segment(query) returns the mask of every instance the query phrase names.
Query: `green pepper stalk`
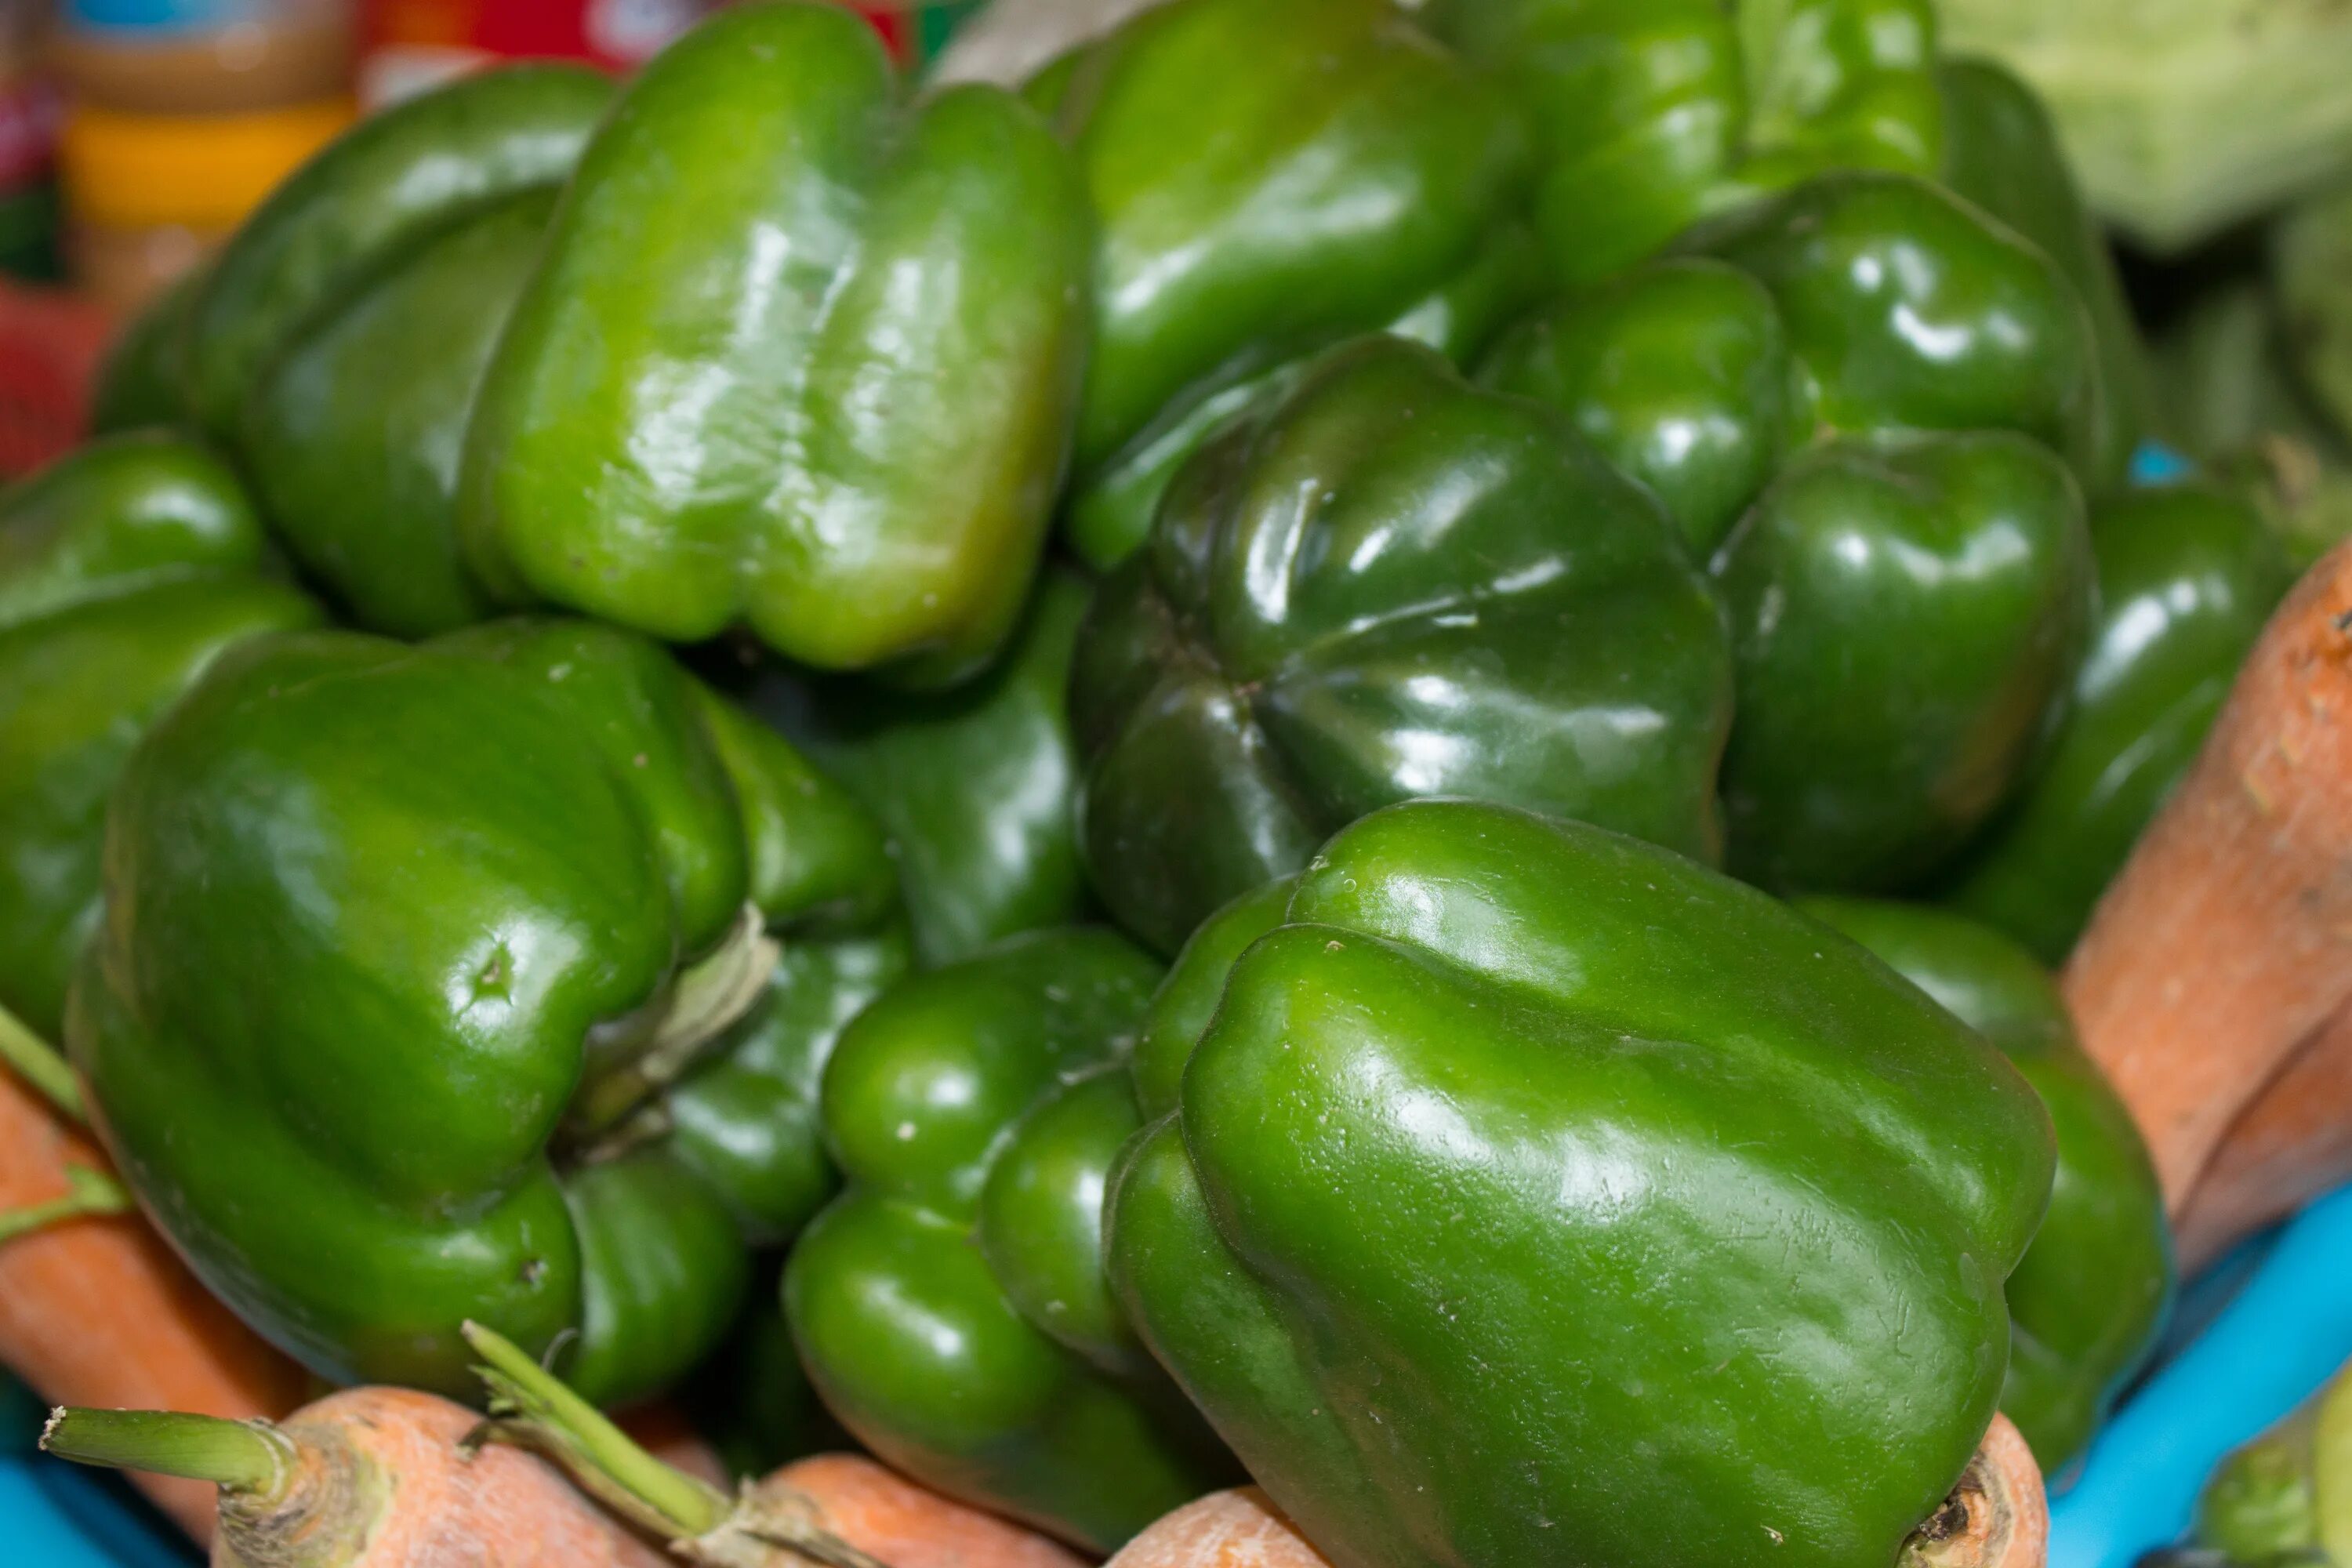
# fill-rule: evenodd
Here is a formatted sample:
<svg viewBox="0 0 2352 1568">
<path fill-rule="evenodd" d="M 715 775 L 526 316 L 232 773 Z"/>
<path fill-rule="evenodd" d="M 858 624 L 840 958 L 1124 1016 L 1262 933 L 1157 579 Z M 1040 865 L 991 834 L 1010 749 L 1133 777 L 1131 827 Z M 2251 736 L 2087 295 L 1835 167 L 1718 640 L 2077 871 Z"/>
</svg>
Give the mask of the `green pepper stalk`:
<svg viewBox="0 0 2352 1568">
<path fill-rule="evenodd" d="M 688 1561 L 720 1568 L 763 1568 L 770 1564 L 814 1562 L 825 1568 L 888 1568 L 818 1522 L 816 1511 L 805 1496 L 785 1483 L 747 1484 L 732 1502 L 718 1489 L 647 1453 L 554 1375 L 495 1331 L 469 1321 L 462 1331 L 467 1345 L 483 1360 L 475 1369 L 489 1392 L 489 1416 L 478 1439 L 503 1441 L 538 1452 L 572 1476 L 583 1490 L 635 1527 L 668 1543 L 670 1551 Z"/>
</svg>

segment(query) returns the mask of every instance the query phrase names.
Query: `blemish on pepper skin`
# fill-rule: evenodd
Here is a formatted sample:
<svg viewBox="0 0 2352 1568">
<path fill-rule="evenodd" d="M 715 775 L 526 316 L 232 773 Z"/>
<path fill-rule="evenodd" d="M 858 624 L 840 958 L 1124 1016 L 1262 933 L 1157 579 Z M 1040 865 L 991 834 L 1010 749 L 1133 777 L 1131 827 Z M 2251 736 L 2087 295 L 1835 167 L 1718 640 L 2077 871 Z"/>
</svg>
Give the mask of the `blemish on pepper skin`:
<svg viewBox="0 0 2352 1568">
<path fill-rule="evenodd" d="M 525 1260 L 520 1270 L 520 1280 L 526 1287 L 536 1288 L 544 1279 L 547 1268 L 545 1258 L 533 1258 Z"/>
</svg>

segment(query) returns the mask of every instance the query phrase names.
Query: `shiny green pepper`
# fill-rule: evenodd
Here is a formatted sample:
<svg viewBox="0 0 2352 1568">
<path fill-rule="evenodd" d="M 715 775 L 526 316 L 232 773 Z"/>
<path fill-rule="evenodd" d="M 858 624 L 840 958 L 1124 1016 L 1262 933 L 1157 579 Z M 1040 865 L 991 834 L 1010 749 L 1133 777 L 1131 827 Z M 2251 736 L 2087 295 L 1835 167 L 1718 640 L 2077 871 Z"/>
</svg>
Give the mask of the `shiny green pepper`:
<svg viewBox="0 0 2352 1568">
<path fill-rule="evenodd" d="M 1985 1040 L 1857 947 L 1759 891 L 1664 850 L 1591 826 L 1484 802 L 1413 801 L 1363 817 L 1327 843 L 1255 940 L 1213 921 L 1168 982 L 1207 1022 L 1178 1073 L 1138 1055 L 1174 1107 L 1126 1145 L 1103 1203 L 1109 1278 L 1135 1328 L 1284 1511 L 1340 1568 L 1510 1568 L 1535 1563 L 1884 1568 L 1958 1479 L 1995 1411 L 2011 1331 L 2001 1287 L 2040 1223 L 2052 1176 L 2052 1125 L 2032 1090 Z"/>
<path fill-rule="evenodd" d="M 2079 1454 L 2123 1387 L 2146 1360 L 2164 1325 L 2175 1282 L 2170 1234 L 2154 1170 L 2137 1127 L 2099 1068 L 2081 1047 L 2058 988 L 2032 955 L 2001 934 L 1964 917 L 1924 906 L 1837 898 L 1800 900 L 1798 907 L 1863 945 L 2000 1049 L 2042 1098 L 2054 1129 L 2056 1162 L 2048 1213 L 2006 1286 L 2012 1341 L 2001 1402 L 2046 1473 L 2055 1475 Z"/>
<path fill-rule="evenodd" d="M 1076 435 L 1076 480 L 1066 526 L 1077 552 L 1098 567 L 1116 563 L 1139 543 L 1158 494 L 1179 462 L 1279 368 L 1339 338 L 1391 326 L 1465 355 L 1527 299 L 1533 250 L 1516 226 L 1528 153 L 1520 120 L 1472 70 L 1425 37 L 1389 0 L 1172 0 L 1049 67 L 1029 88 L 1073 146 L 1097 215 L 1094 346 Z"/>
<path fill-rule="evenodd" d="M 262 1333 L 322 1375 L 464 1392 L 470 1379 L 458 1326 L 476 1318 L 540 1352 L 575 1335 L 568 1373 L 585 1394 L 613 1403 L 656 1390 L 697 1362 L 731 1321 L 748 1273 L 747 1242 L 789 1236 L 831 1189 L 811 1099 L 832 1034 L 907 963 L 887 919 L 896 893 L 877 826 L 780 739 L 698 686 L 651 642 L 588 622 L 494 622 L 414 647 L 350 632 L 310 632 L 250 640 L 220 658 L 131 754 L 107 817 L 105 920 L 86 951 L 68 1007 L 67 1039 L 121 1173 L 200 1278 Z"/>
<path fill-rule="evenodd" d="M 1905 175 L 1825 175 L 1692 237 L 1708 251 L 1653 262 L 1558 303 L 1515 329 L 1482 368 L 1482 380 L 1553 405 L 1665 502 L 1694 550 L 1708 554 L 1737 646 L 1739 698 L 1723 777 L 1730 864 L 1767 884 L 1859 889 L 1897 887 L 1935 870 L 1998 808 L 2063 713 L 2067 678 L 2092 616 L 2094 567 L 2077 484 L 2064 460 L 2089 451 L 2097 391 L 2082 307 L 2048 258 L 1942 190 Z"/>
<path fill-rule="evenodd" d="M 869 807 L 891 837 L 919 957 L 927 966 L 957 962 L 1003 937 L 1075 920 L 1086 905 L 1086 892 L 1072 817 L 1079 765 L 1069 725 L 1067 697 L 1075 643 L 1089 591 L 1073 574 L 1049 568 L 1003 658 L 982 677 L 943 693 L 878 690 L 868 679 L 809 682 L 766 663 L 751 684 L 749 701 Z"/>
<path fill-rule="evenodd" d="M 518 195 L 420 243 L 396 264 L 369 278 L 286 348 L 259 378 L 245 407 L 237 444 L 278 534 L 310 572 L 333 590 L 352 621 L 369 629 L 408 637 L 431 635 L 484 620 L 496 609 L 460 560 L 453 503 L 458 461 L 476 389 L 511 306 L 539 255 L 556 194 L 545 189 Z"/>
<path fill-rule="evenodd" d="M 849 1186 L 803 1235 L 786 1263 L 786 1311 L 811 1377 L 835 1415 L 882 1458 L 936 1490 L 1020 1519 L 1089 1550 L 1108 1552 L 1172 1507 L 1236 1478 L 1231 1464 L 1128 1329 L 1101 1270 L 1101 1196 L 1106 1170 L 1139 1122 L 1123 1058 L 1160 966 L 1120 937 L 1101 929 L 1068 928 L 1015 937 L 965 962 L 911 978 L 877 1001 L 845 1033 L 824 1077 L 824 1126 Z"/>
<path fill-rule="evenodd" d="M 2046 759 L 1942 887 L 1948 900 L 2009 933 L 2050 963 L 2062 960 L 2140 833 L 2194 757 L 2247 652 L 2293 577 L 2284 552 L 2261 515 L 2244 501 L 2203 486 L 2179 486 L 2123 492 L 2092 510 L 2090 525 L 2098 578 L 2099 609 L 2086 651 L 2073 674 L 2072 712 Z"/>
<path fill-rule="evenodd" d="M 215 437 L 233 442 L 240 433 L 247 399 L 262 375 L 293 340 L 398 258 L 458 223 L 527 191 L 550 189 L 568 177 L 613 96 L 608 79 L 585 67 L 531 65 L 509 68 L 452 85 L 363 121 L 285 181 L 238 231 L 191 299 L 184 331 L 188 397 L 199 420 Z"/>
<path fill-rule="evenodd" d="M 1715 773 L 1731 713 L 1729 654 L 1718 609 L 1654 500 L 1608 465 L 1550 408 L 1473 389 L 1428 348 L 1378 336 L 1327 351 L 1282 399 L 1218 436 L 1181 469 L 1162 504 L 1150 544 L 1105 583 L 1081 637 L 1072 681 L 1072 721 L 1089 759 L 1081 800 L 1080 841 L 1099 895 L 1123 925 L 1166 952 L 1226 900 L 1301 866 L 1328 834 L 1365 811 L 1412 795 L 1467 794 L 1589 818 L 1699 856 L 1717 849 Z"/>
<path fill-rule="evenodd" d="M 206 275 L 200 268 L 163 290 L 124 327 L 108 348 L 91 395 L 89 431 L 95 437 L 142 429 L 197 426 L 188 399 L 185 353 L 187 324 Z"/>
<path fill-rule="evenodd" d="M 205 449 L 174 437 L 123 435 L 87 445 L 0 496 L 0 1005 L 41 1036 L 58 1037 L 73 966 L 99 915 L 100 845 L 107 798 L 134 742 L 223 650 L 252 636 L 316 624 L 320 610 L 278 574 L 260 522 L 236 476 Z"/>
<path fill-rule="evenodd" d="M 459 520 L 469 565 L 501 598 L 544 599 L 677 641 L 701 640 L 740 622 L 786 658 L 828 669 L 889 665 L 908 680 L 944 684 L 977 671 L 1011 632 L 1032 582 L 1066 454 L 1086 349 L 1090 231 L 1082 181 L 1042 120 L 1008 93 L 979 85 L 949 89 L 911 106 L 873 29 L 831 5 L 758 4 L 729 8 L 674 44 L 636 77 L 588 146 L 487 371 L 469 428 L 459 483 Z"/>
<path fill-rule="evenodd" d="M 1853 167 L 1932 174 L 1940 162 L 1943 112 L 1935 75 L 1935 23 L 1928 0 L 1433 0 L 1429 26 L 1487 68 L 1529 109 L 1537 132 L 1538 175 L 1533 213 L 1558 284 L 1586 284 L 1650 257 L 1694 223 L 1822 172 Z"/>
<path fill-rule="evenodd" d="M 2151 390 L 2147 355 L 2109 245 L 2087 206 L 2066 160 L 2049 111 L 2032 89 L 2005 67 L 1990 59 L 1947 60 L 1937 70 L 1947 125 L 1941 182 L 2041 247 L 2073 283 L 2086 310 L 2097 361 L 2100 401 L 2084 476 L 2097 492 L 2122 483 L 2130 458 L 2151 424 Z"/>
</svg>

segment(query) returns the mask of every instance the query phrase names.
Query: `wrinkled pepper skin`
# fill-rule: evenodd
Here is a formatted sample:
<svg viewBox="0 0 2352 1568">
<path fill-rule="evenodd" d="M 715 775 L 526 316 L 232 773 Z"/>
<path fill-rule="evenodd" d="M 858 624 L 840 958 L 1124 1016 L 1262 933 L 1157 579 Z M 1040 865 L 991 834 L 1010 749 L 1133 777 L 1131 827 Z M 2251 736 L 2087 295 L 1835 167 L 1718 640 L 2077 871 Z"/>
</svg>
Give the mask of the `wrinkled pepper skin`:
<svg viewBox="0 0 2352 1568">
<path fill-rule="evenodd" d="M 1551 405 L 1664 500 L 1692 548 L 1705 553 L 1734 632 L 1739 694 L 1722 782 L 1731 866 L 1767 885 L 1865 890 L 1906 885 L 1944 864 L 2000 805 L 2063 716 L 2068 679 L 2094 611 L 2093 554 L 2072 459 L 2088 452 L 2098 399 L 2084 315 L 2063 275 L 2039 251 L 1938 188 L 1909 176 L 1852 173 L 1822 176 L 1693 237 L 1710 251 L 1654 261 L 1545 309 L 1512 330 L 1480 369 L 1484 383 Z"/>
<path fill-rule="evenodd" d="M 535 64 L 511 67 L 459 81 L 360 122 L 290 176 L 242 226 L 207 274 L 190 306 L 185 349 L 189 398 L 203 425 L 221 440 L 236 439 L 251 386 L 293 339 L 371 276 L 445 229 L 525 191 L 551 188 L 568 178 L 590 133 L 612 103 L 613 87 L 603 74 L 583 67 Z"/>
<path fill-rule="evenodd" d="M 1716 770 L 1731 716 L 1729 654 L 1719 610 L 1655 501 L 1608 465 L 1551 408 L 1471 388 L 1432 350 L 1378 336 L 1327 351 L 1286 398 L 1222 435 L 1182 468 L 1161 507 L 1149 546 L 1104 584 L 1082 633 L 1073 677 L 1072 720 L 1089 760 L 1080 804 L 1080 841 L 1097 891 L 1123 926 L 1171 952 L 1202 918 L 1238 893 L 1298 868 L 1329 832 L 1373 808 L 1418 795 L 1487 797 L 1598 821 L 1697 856 L 1717 851 Z"/>
<path fill-rule="evenodd" d="M 1799 900 L 1798 907 L 1862 945 L 1999 1047 L 2040 1095 L 2054 1127 L 2056 1160 L 2048 1213 L 2006 1288 L 2012 1342 L 2000 1405 L 2022 1433 L 2044 1472 L 2054 1476 L 2082 1450 L 2125 1384 L 2147 1359 L 2164 1324 L 2176 1280 L 2169 1231 L 2153 1167 L 2138 1128 L 2100 1070 L 2081 1047 L 2058 988 L 2033 956 L 1999 932 L 1967 918 L 1923 905 L 1821 896 Z"/>
<path fill-rule="evenodd" d="M 459 517 L 470 564 L 502 597 L 548 600 L 677 641 L 701 640 L 740 622 L 787 658 L 830 670 L 892 665 L 911 681 L 945 684 L 977 671 L 1009 635 L 1031 584 L 1066 458 L 1086 352 L 1090 226 L 1078 172 L 1037 114 L 1000 89 L 959 86 L 910 106 L 873 29 L 830 5 L 765 4 L 730 8 L 675 44 L 639 75 L 589 146 L 491 362 L 472 418 L 460 482 Z"/>
<path fill-rule="evenodd" d="M 1930 175 L 1940 163 L 1943 113 L 1935 74 L 1935 17 L 1929 0 L 1793 0 L 1785 4 L 1725 4 L 1723 0 L 1433 0 L 1428 25 L 1472 59 L 1493 69 L 1532 115 L 1538 168 L 1533 213 L 1559 286 L 1590 283 L 1652 256 L 1694 223 L 1823 172 L 1858 167 Z"/>
<path fill-rule="evenodd" d="M 2051 1124 L 2033 1091 L 1986 1041 L 1863 952 L 1763 893 L 1638 840 L 1490 803 L 1412 801 L 1344 828 L 1304 871 L 1276 928 L 1242 951 L 1179 1080 L 1175 1109 L 1127 1145 L 1104 1201 L 1109 1275 L 1133 1325 L 1263 1486 L 1339 1568 L 1496 1568 L 1546 1561 L 1685 1568 L 1769 1561 L 1812 1568 L 1885 1568 L 1958 1476 L 1994 1412 L 2011 1331 L 2000 1287 L 2039 1224 L 2052 1175 Z"/>
<path fill-rule="evenodd" d="M 312 575 L 332 588 L 351 620 L 364 628 L 408 637 L 435 635 L 488 618 L 497 608 L 465 569 L 457 542 L 454 494 L 467 416 L 499 331 L 539 255 L 556 194 L 543 189 L 513 196 L 424 241 L 397 265 L 369 279 L 281 353 L 260 377 L 245 407 L 238 447 L 278 536 Z"/>
<path fill-rule="evenodd" d="M 751 704 L 866 805 L 889 835 L 919 959 L 926 967 L 958 962 L 1008 935 L 1070 922 L 1083 912 L 1087 898 L 1072 817 L 1080 768 L 1068 718 L 1068 688 L 1077 630 L 1090 596 L 1087 585 L 1068 571 L 1048 568 L 1004 657 L 982 676 L 946 692 L 883 691 L 866 679 L 813 683 L 767 665 L 751 687 Z"/>
<path fill-rule="evenodd" d="M 826 1135 L 849 1184 L 793 1247 L 783 1275 L 785 1310 L 810 1376 L 835 1416 L 879 1457 L 925 1484 L 1106 1554 L 1170 1509 L 1236 1478 L 1231 1463 L 1134 1338 L 1109 1296 L 1102 1268 L 1101 1190 L 1109 1163 L 1139 1122 L 1124 1058 L 1160 966 L 1113 931 L 1080 927 L 1025 934 L 893 988 L 850 1026 L 828 1066 L 824 1088 Z"/>
<path fill-rule="evenodd" d="M 2122 492 L 2093 509 L 2090 531 L 2096 562 L 2099 609 L 2085 652 L 2074 670 L 2071 713 L 2044 762 L 1957 868 L 1942 892 L 1946 900 L 2005 931 L 2049 964 L 2063 960 L 2137 838 L 2193 759 L 2233 681 L 2238 667 L 2294 576 L 2277 538 L 2249 502 L 2218 490 L 2185 485 Z"/>
<path fill-rule="evenodd" d="M 1431 42 L 1390 0 L 1174 0 L 1049 67 L 1029 89 L 1074 149 L 1100 225 L 1094 269 L 1094 353 L 1078 421 L 1069 538 L 1082 557 L 1103 568 L 1134 550 L 1169 471 L 1272 370 L 1342 338 L 1404 322 L 1429 342 L 1471 347 L 1512 312 L 1532 278 L 1524 236 L 1512 234 L 1527 174 L 1527 142 L 1518 114 L 1462 62 Z"/>
<path fill-rule="evenodd" d="M 75 982 L 66 1035 L 121 1171 L 197 1274 L 257 1330 L 325 1377 L 464 1391 L 471 1380 L 458 1326 L 470 1317 L 541 1351 L 576 1333 L 566 1373 L 588 1397 L 617 1403 L 657 1389 L 698 1360 L 732 1320 L 747 1276 L 747 1241 L 790 1232 L 826 1187 L 795 1178 L 816 1156 L 804 1142 L 763 1167 L 734 1130 L 788 1140 L 799 1071 L 775 1034 L 797 1020 L 822 1033 L 865 999 L 825 994 L 883 982 L 856 942 L 878 940 L 894 891 L 879 828 L 782 741 L 692 681 L 656 644 L 588 622 L 493 622 L 415 647 L 340 630 L 254 639 L 226 654 L 145 738 L 124 770 L 107 820 L 105 916 Z"/>
<path fill-rule="evenodd" d="M 262 526 L 240 484 L 219 460 L 194 444 L 159 433 L 93 441 L 0 496 L 0 1004 L 40 1036 L 58 1037 L 74 964 L 99 916 L 100 849 L 107 798 L 134 742 L 222 651 L 252 636 L 315 625 L 321 612 L 277 572 Z"/>
<path fill-rule="evenodd" d="M 2067 277 L 2088 311 L 2101 398 L 2084 478 L 2096 494 L 2124 482 L 2129 459 L 2149 426 L 2151 391 L 2146 349 L 2126 299 L 2112 251 L 2073 177 L 2049 112 L 2032 90 L 2005 67 L 1990 59 L 1947 59 L 1937 71 L 1946 121 L 1941 183 L 2040 247 Z"/>
</svg>

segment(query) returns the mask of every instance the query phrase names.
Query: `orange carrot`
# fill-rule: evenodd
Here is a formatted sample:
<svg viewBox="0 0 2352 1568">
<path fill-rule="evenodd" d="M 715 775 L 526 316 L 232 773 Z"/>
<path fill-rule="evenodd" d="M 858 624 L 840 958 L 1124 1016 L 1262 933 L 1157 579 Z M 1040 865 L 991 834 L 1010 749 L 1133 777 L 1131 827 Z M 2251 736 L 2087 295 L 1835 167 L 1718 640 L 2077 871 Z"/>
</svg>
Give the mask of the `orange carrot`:
<svg viewBox="0 0 2352 1568">
<path fill-rule="evenodd" d="M 115 1212 L 102 1155 L 14 1075 L 0 1070 L 0 1213 L 51 1216 L 50 1222 L 0 1240 L 0 1360 L 46 1400 L 90 1405 L 165 1407 L 236 1419 L 282 1415 L 301 1402 L 306 1380 L 299 1368 L 254 1335 L 198 1283 L 152 1230 L 135 1213 Z M 184 1479 L 139 1476 L 141 1487 L 200 1542 L 209 1538 L 214 1514 L 213 1488 Z"/>
<path fill-rule="evenodd" d="M 219 1511 L 211 1560 L 215 1568 L 656 1568 L 664 1555 L 606 1517 L 546 1463 L 516 1448 L 494 1446 L 475 1453 L 465 1442 L 480 1423 L 474 1412 L 433 1395 L 404 1389 L 366 1387 L 340 1391 L 301 1409 L 280 1426 L 170 1413 L 60 1409 L 53 1413 L 42 1444 L 51 1453 L 80 1462 L 165 1472 L 216 1488 Z"/>
<path fill-rule="evenodd" d="M 801 1459 L 774 1472 L 751 1489 L 753 1506 L 761 1513 L 782 1512 L 804 1526 L 835 1537 L 892 1568 L 1083 1568 L 1084 1561 L 1053 1540 L 927 1490 L 862 1455 L 825 1454 Z M 795 1554 L 779 1550 L 772 1560 L 782 1564 Z"/>
<path fill-rule="evenodd" d="M 2006 1417 L 1998 1416 L 1946 1504 L 1907 1541 L 1895 1568 L 2043 1568 L 2047 1555 L 2048 1514 L 2042 1479 L 2021 1436 Z M 1158 1520 L 1110 1558 L 1105 1568 L 1332 1568 L 1260 1489 L 1246 1487 L 1203 1497 Z"/>
<path fill-rule="evenodd" d="M 2192 1274 L 2241 1237 L 2282 1218 L 2352 1174 L 2352 1004 L 2347 1004 L 2293 1054 L 2278 1075 L 2233 1121 L 2191 1194 L 2175 1226 L 2183 1275 Z"/>
<path fill-rule="evenodd" d="M 2316 563 L 2275 614 L 2250 655 L 2199 757 L 2104 898 L 2063 976 L 2083 1039 L 2139 1122 L 2176 1220 L 2230 1131 L 2298 1050 L 2352 996 L 2352 543 Z M 2270 1163 L 2264 1150 L 2232 1156 L 2251 1167 Z"/>
<path fill-rule="evenodd" d="M 464 1332 L 485 1363 L 478 1368 L 490 1392 L 490 1436 L 538 1450 L 562 1467 L 592 1496 L 687 1561 L 717 1568 L 1083 1568 L 1083 1561 L 1049 1539 L 929 1492 L 859 1456 L 823 1455 L 788 1465 L 732 1498 L 652 1457 L 530 1357 L 495 1332 L 469 1323 Z"/>
</svg>

